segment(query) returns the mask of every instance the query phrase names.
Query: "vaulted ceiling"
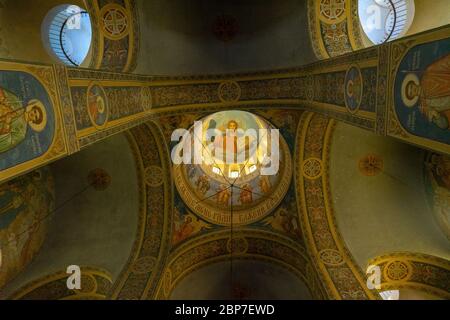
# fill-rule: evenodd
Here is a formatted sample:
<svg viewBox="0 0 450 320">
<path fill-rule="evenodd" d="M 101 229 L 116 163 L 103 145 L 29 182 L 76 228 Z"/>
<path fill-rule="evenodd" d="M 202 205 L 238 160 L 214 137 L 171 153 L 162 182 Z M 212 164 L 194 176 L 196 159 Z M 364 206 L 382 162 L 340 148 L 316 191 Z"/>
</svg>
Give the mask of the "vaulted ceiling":
<svg viewBox="0 0 450 320">
<path fill-rule="evenodd" d="M 45 222 L 45 229 L 27 229 L 25 240 L 31 239 L 32 245 L 27 255 L 8 247 L 8 254 L 17 258 L 16 270 L 7 275 L 0 297 L 37 297 L 42 294 L 51 298 L 71 297 L 73 293 L 55 289 L 68 265 L 81 265 L 98 285 L 98 292 L 87 292 L 86 296 L 118 299 L 263 298 L 268 299 L 379 298 L 378 294 L 365 287 L 364 273 L 369 262 L 391 264 L 403 260 L 407 266 L 435 268 L 437 276 L 429 281 L 440 290 L 431 292 L 431 297 L 444 297 L 450 255 L 446 224 L 441 223 L 443 208 L 435 203 L 435 191 L 423 175 L 430 169 L 428 152 L 312 113 L 281 106 L 274 108 L 249 107 L 242 108 L 259 116 L 281 132 L 291 164 L 285 189 L 276 205 L 268 206 L 260 218 L 235 228 L 206 219 L 189 205 L 174 182 L 175 171 L 170 160 L 171 134 L 177 128 L 190 128 L 194 122 L 213 113 L 195 109 L 159 118 L 86 148 L 79 153 L 44 168 L 50 191 L 37 201 Z M 140 48 L 135 72 L 154 75 L 213 74 L 242 72 L 301 66 L 317 60 L 314 54 L 308 27 L 306 1 L 288 0 L 282 2 L 274 0 L 226 1 L 136 0 L 140 30 Z M 40 35 L 35 29 L 49 8 L 61 2 L 54 0 L 33 13 L 40 18 L 30 19 L 20 28 L 12 23 L 11 15 L 1 33 L 0 57 L 51 63 L 40 43 Z M 24 36 L 28 29 L 34 29 L 31 40 L 37 49 L 31 52 L 12 36 L 14 29 Z M 0 10 L 1 18 L 26 7 L 24 0 L 5 3 Z M 46 188 L 43 182 L 31 184 L 35 176 L 32 172 L 24 178 L 21 188 Z M 10 205 L 14 195 L 5 195 L 0 186 L 0 209 Z M 23 220 L 30 211 L 29 205 L 20 207 Z M 0 214 L 0 228 L 4 228 L 6 219 Z M 399 251 L 415 254 L 397 256 Z M 446 187 L 439 186 L 440 196 Z M 0 238 L 9 238 L 5 231 Z"/>
</svg>

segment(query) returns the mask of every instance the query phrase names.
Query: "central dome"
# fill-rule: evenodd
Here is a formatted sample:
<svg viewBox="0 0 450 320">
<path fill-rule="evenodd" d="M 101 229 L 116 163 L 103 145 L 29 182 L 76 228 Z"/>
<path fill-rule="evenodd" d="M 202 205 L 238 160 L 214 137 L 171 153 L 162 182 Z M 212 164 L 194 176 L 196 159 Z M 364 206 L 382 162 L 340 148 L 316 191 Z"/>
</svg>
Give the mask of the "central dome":
<svg viewBox="0 0 450 320">
<path fill-rule="evenodd" d="M 286 143 L 275 128 L 262 118 L 248 112 L 238 111 L 226 111 L 213 114 L 196 123 L 189 131 L 191 149 L 198 153 L 199 162 L 185 163 L 174 166 L 175 183 L 182 198 L 191 210 L 202 218 L 212 223 L 222 225 L 230 225 L 233 215 L 233 225 L 245 225 L 259 220 L 267 215 L 281 202 L 289 187 L 292 171 L 289 151 Z"/>
</svg>

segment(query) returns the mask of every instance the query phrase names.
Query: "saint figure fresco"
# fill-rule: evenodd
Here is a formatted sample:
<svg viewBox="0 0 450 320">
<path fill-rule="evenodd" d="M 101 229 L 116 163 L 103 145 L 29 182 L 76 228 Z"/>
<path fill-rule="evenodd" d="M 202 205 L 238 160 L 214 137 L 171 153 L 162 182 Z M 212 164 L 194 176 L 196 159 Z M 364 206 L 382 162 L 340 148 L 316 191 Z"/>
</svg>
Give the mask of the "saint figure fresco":
<svg viewBox="0 0 450 320">
<path fill-rule="evenodd" d="M 14 94 L 6 89 L 0 88 L 0 153 L 1 153 L 11 150 L 25 140 L 28 128 L 29 129 L 39 132 L 45 129 L 47 121 L 47 116 L 45 107 L 39 100 L 35 99 L 30 100 L 26 105 Z"/>
</svg>

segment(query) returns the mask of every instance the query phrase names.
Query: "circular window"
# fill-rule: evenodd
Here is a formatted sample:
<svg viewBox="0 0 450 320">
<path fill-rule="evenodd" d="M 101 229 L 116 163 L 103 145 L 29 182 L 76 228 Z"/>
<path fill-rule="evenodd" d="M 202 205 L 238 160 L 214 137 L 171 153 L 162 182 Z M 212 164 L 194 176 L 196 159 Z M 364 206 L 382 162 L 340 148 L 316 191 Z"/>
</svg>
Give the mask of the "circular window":
<svg viewBox="0 0 450 320">
<path fill-rule="evenodd" d="M 358 9 L 360 22 L 363 29 L 368 38 L 375 44 L 379 44 L 396 39 L 405 35 L 410 27 L 413 21 L 415 9 L 414 0 L 359 0 L 358 5 Z"/>
<path fill-rule="evenodd" d="M 72 66 L 79 66 L 86 62 L 89 52 L 92 39 L 92 27 L 90 18 L 88 12 L 81 8 L 75 5 L 62 5 L 51 10 L 47 15 L 44 21 L 42 29 L 42 35 L 44 44 L 49 54 L 64 64 Z"/>
</svg>

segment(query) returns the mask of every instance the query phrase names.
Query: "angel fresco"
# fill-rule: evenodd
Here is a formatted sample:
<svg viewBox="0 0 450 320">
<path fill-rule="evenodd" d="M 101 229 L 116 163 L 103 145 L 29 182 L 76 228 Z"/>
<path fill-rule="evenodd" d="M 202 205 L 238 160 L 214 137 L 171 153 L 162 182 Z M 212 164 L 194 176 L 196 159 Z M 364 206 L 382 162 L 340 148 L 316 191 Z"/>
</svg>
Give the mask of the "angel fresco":
<svg viewBox="0 0 450 320">
<path fill-rule="evenodd" d="M 245 184 L 242 188 L 240 194 L 240 200 L 241 204 L 249 204 L 253 202 L 253 193 L 252 188 L 249 184 Z"/>
<path fill-rule="evenodd" d="M 209 178 L 205 175 L 201 175 L 198 179 L 196 183 L 197 189 L 200 193 L 204 195 L 205 194 L 210 190 L 210 185 Z"/>
<path fill-rule="evenodd" d="M 177 209 L 175 209 L 175 220 L 173 232 L 173 237 L 172 241 L 175 245 L 189 238 L 205 229 L 209 228 L 208 224 L 200 220 L 191 214 L 183 214 Z"/>
<path fill-rule="evenodd" d="M 225 185 L 220 185 L 218 189 L 216 190 L 217 192 L 217 203 L 222 205 L 226 205 L 226 207 L 229 203 L 230 197 L 231 197 L 231 193 L 230 188 Z"/>
<path fill-rule="evenodd" d="M 40 248 L 43 242 L 47 225 L 45 219 L 54 208 L 54 183 L 50 172 L 48 168 L 43 168 L 10 181 L 4 184 L 0 185 L 0 239 L 3 265 L 0 274 L 0 288 L 7 281 L 18 274 L 24 267 L 30 263 Z"/>
<path fill-rule="evenodd" d="M 3 88 L 0 88 L 0 153 L 6 152 L 14 148 L 25 140 L 29 128 L 36 132 L 40 132 L 45 129 L 47 122 L 47 116 L 45 107 L 39 100 L 35 99 L 30 100 L 26 105 L 13 93 Z"/>
<path fill-rule="evenodd" d="M 264 223 L 271 226 L 274 229 L 292 236 L 295 237 L 301 238 L 301 232 L 296 217 L 284 208 L 282 208 L 276 211 L 274 215 L 269 217 L 264 220 Z"/>
<path fill-rule="evenodd" d="M 186 239 L 195 231 L 195 227 L 193 224 L 193 219 L 190 215 L 186 216 L 183 222 L 177 227 L 175 227 L 175 229 L 173 233 L 173 243 L 178 243 Z"/>
</svg>

